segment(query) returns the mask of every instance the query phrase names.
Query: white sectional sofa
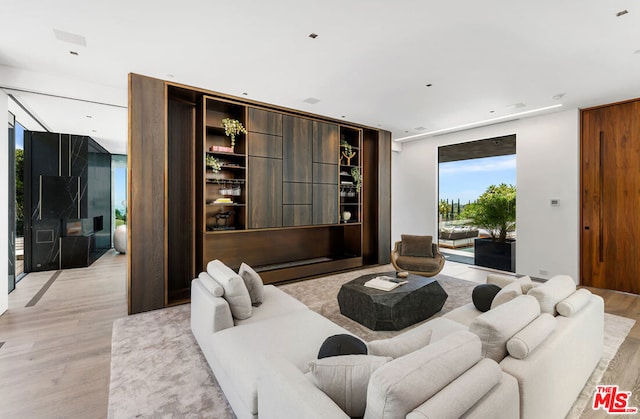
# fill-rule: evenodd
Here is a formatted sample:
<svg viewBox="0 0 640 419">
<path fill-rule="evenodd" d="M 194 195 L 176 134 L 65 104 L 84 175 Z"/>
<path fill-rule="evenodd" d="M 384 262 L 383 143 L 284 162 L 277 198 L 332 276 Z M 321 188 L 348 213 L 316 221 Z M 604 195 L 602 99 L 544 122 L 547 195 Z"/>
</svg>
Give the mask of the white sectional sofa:
<svg viewBox="0 0 640 419">
<path fill-rule="evenodd" d="M 348 381 L 338 385 L 339 397 L 318 382 L 316 367 L 309 370 L 310 361 L 316 360 L 320 346 L 327 337 L 348 332 L 273 286 L 264 286 L 263 305 L 254 308 L 251 316 L 242 320 L 235 318 L 225 296 L 216 296 L 203 274 L 192 283 L 192 330 L 205 356 L 238 418 L 349 418 L 345 412 L 357 405 L 358 394 L 367 394 L 359 415 L 366 419 L 456 417 L 483 418 L 564 418 L 601 357 L 603 342 L 603 300 L 585 290 L 577 290 L 572 278 L 558 276 L 533 289 L 524 280 L 494 279 L 503 286 L 500 297 L 505 302 L 482 314 L 472 306 L 464 306 L 386 341 L 368 342 L 369 355 L 337 357 L 343 364 L 331 380 Z M 380 352 L 380 348 L 394 348 L 393 359 Z M 372 359 L 383 364 L 369 371 L 367 362 Z M 426 380 L 411 381 L 417 376 L 430 377 Z M 221 274 L 214 268 L 210 272 L 214 277 Z M 367 372 L 361 378 L 363 361 Z M 230 269 L 225 275 L 236 275 Z"/>
<path fill-rule="evenodd" d="M 215 296 L 205 284 L 207 272 L 192 281 L 191 298 L 191 329 L 207 361 L 238 419 L 258 418 L 257 381 L 265 362 L 265 357 L 280 356 L 296 368 L 306 372 L 308 362 L 317 357 L 319 349 L 326 337 L 337 334 L 348 334 L 349 332 L 320 315 L 310 310 L 302 303 L 271 285 L 263 287 L 263 304 L 251 308 L 251 316 L 242 320 L 234 319 L 228 301 L 221 296 Z M 210 262 L 208 271 L 224 281 L 224 275 L 237 281 L 236 273 L 220 263 Z"/>
</svg>

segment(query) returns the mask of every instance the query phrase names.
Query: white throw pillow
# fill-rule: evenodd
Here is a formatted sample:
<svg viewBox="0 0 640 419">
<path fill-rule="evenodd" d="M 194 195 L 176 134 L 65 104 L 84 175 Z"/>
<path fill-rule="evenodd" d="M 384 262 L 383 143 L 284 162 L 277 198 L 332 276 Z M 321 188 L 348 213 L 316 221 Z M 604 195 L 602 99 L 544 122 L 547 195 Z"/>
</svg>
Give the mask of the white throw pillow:
<svg viewBox="0 0 640 419">
<path fill-rule="evenodd" d="M 565 317 L 570 317 L 572 316 L 586 305 L 588 304 L 591 299 L 592 293 L 588 290 L 583 288 L 578 290 L 574 293 L 569 296 L 556 305 L 556 308 L 559 314 Z"/>
<path fill-rule="evenodd" d="M 446 386 L 481 359 L 481 344 L 478 336 L 466 331 L 460 331 L 451 334 L 425 347 L 384 365 L 374 372 L 370 379 L 367 391 L 367 403 L 364 419 L 385 418 L 404 418 L 413 410 Z"/>
<path fill-rule="evenodd" d="M 508 285 L 512 283 L 516 280 L 516 277 L 512 276 L 501 275 L 495 274 L 487 274 L 486 281 L 487 284 L 492 284 L 497 285 L 501 288 L 503 288 Z"/>
<path fill-rule="evenodd" d="M 548 313 L 543 313 L 523 329 L 514 335 L 507 343 L 507 352 L 514 358 L 519 359 L 523 359 L 545 340 L 553 331 L 556 327 L 557 321 L 555 317 Z"/>
<path fill-rule="evenodd" d="M 327 395 L 348 415 L 352 417 L 362 417 L 365 411 L 368 382 L 374 371 L 391 360 L 392 358 L 367 355 L 344 355 L 324 358 L 309 362 L 310 375 L 312 382 Z"/>
<path fill-rule="evenodd" d="M 527 294 L 533 296 L 539 301 L 541 312 L 551 314 L 555 316 L 557 314 L 556 305 L 576 291 L 576 285 L 574 280 L 569 275 L 556 275 L 541 285 L 533 288 Z"/>
<path fill-rule="evenodd" d="M 529 275 L 518 278 L 516 281 L 517 282 L 521 285 L 522 291 L 523 294 L 527 294 L 534 286 L 534 284 L 531 279 Z"/>
<path fill-rule="evenodd" d="M 392 338 L 372 341 L 367 344 L 368 352 L 370 355 L 383 356 L 387 356 L 395 359 L 401 357 L 429 345 L 433 330 L 431 328 L 426 330 L 420 330 L 420 333 L 412 333 L 413 330 L 403 333 Z"/>
<path fill-rule="evenodd" d="M 514 335 L 525 327 L 540 315 L 540 308 L 538 303 L 535 298 L 525 295 L 521 295 L 515 299 L 479 315 L 469 326 L 469 331 L 477 335 L 482 342 L 482 353 L 483 357 L 494 359 L 496 362 L 500 362 L 507 354 L 506 344 Z"/>
<path fill-rule="evenodd" d="M 261 277 L 255 270 L 245 263 L 242 263 L 238 273 L 242 278 L 249 293 L 251 300 L 252 306 L 260 306 L 263 302 L 263 289 L 264 285 Z"/>
<path fill-rule="evenodd" d="M 510 301 L 521 295 L 522 295 L 522 285 L 517 281 L 515 281 L 503 287 L 495 296 L 491 304 L 491 310 L 498 306 L 502 304 Z"/>
<path fill-rule="evenodd" d="M 208 263 L 207 268 L 207 273 L 223 287 L 224 292 L 223 296 L 228 303 L 233 317 L 240 320 L 249 318 L 252 313 L 252 308 L 250 296 L 242 278 L 219 260 L 215 260 Z"/>
<path fill-rule="evenodd" d="M 222 286 L 206 272 L 201 272 L 198 277 L 201 283 L 210 293 L 216 297 L 222 297 L 224 293 L 224 290 Z"/>
</svg>

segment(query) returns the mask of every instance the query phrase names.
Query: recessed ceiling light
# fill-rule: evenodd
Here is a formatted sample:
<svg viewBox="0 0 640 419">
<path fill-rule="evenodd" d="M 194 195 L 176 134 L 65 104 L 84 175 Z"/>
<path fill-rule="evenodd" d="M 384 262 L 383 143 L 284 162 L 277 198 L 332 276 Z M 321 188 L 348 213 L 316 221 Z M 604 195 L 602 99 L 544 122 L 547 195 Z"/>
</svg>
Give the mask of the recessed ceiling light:
<svg viewBox="0 0 640 419">
<path fill-rule="evenodd" d="M 87 118 L 91 119 L 92 117 L 92 115 L 86 115 L 86 119 Z"/>
<path fill-rule="evenodd" d="M 526 106 L 524 103 L 520 102 L 518 103 L 512 104 L 505 106 L 506 108 L 513 109 L 517 109 L 522 108 Z"/>
<path fill-rule="evenodd" d="M 315 104 L 319 102 L 320 102 L 320 100 L 316 98 L 310 97 L 302 101 L 311 104 Z"/>
<path fill-rule="evenodd" d="M 94 133 L 98 131 L 94 129 L 94 130 L 91 131 L 94 132 Z"/>
<path fill-rule="evenodd" d="M 341 116 L 342 118 L 346 118 L 346 116 L 344 115 Z"/>
<path fill-rule="evenodd" d="M 423 126 L 419 126 L 419 127 L 414 128 L 414 130 L 419 131 L 423 131 L 427 129 L 427 128 Z"/>
<path fill-rule="evenodd" d="M 317 38 L 319 36 L 315 33 L 310 33 L 308 36 L 313 39 Z"/>
<path fill-rule="evenodd" d="M 620 11 L 617 13 L 616 14 L 617 17 L 620 17 L 629 13 L 627 9 Z"/>
<path fill-rule="evenodd" d="M 495 110 L 490 110 L 489 113 L 495 113 Z"/>
<path fill-rule="evenodd" d="M 554 100 L 560 100 L 564 98 L 566 94 L 567 93 L 560 93 L 555 95 L 551 98 Z"/>
<path fill-rule="evenodd" d="M 246 96 L 249 94 L 247 92 L 243 92 L 242 95 Z"/>
<path fill-rule="evenodd" d="M 79 56 L 79 53 L 75 51 L 70 51 L 68 52 L 72 55 Z"/>
</svg>

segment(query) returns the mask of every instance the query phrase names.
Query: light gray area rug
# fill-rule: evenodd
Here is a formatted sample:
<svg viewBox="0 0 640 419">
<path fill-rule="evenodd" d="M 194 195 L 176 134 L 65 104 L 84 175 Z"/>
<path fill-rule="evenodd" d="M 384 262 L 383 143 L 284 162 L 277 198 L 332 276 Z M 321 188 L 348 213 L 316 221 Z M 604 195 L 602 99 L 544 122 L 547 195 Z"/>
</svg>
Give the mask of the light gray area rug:
<svg viewBox="0 0 640 419">
<path fill-rule="evenodd" d="M 130 418 L 202 418 L 231 419 L 235 417 L 190 331 L 190 304 L 130 316 L 115 321 L 113 329 L 108 417 L 113 419 Z M 389 265 L 360 271 L 345 273 L 322 278 L 284 285 L 280 288 L 299 299 L 311 308 L 367 341 L 392 336 L 400 332 L 375 332 L 339 314 L 336 296 L 341 284 L 363 274 L 389 271 Z M 605 354 L 567 418 L 580 418 L 580 413 L 590 404 L 595 385 L 599 382 L 616 352 L 635 322 L 622 317 L 605 314 Z M 476 284 L 440 274 L 437 278 L 449 295 L 440 315 L 470 301 L 471 291 Z"/>
</svg>

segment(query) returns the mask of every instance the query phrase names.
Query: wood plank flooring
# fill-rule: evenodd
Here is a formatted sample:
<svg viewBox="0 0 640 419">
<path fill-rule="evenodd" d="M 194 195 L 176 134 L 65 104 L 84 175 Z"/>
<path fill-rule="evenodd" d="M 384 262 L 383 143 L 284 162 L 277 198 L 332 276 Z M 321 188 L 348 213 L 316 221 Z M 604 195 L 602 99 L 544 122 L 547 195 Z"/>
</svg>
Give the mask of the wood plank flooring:
<svg viewBox="0 0 640 419">
<path fill-rule="evenodd" d="M 0 417 L 15 418 L 105 418 L 107 413 L 108 394 L 110 371 L 111 335 L 113 320 L 127 315 L 126 290 L 126 256 L 110 251 L 88 268 L 32 273 L 26 276 L 9 296 L 9 310 L 0 317 L 0 342 L 5 342 L 0 348 Z M 53 277 L 53 281 L 38 301 L 34 298 Z"/>
<path fill-rule="evenodd" d="M 115 319 L 126 316 L 126 256 L 109 251 L 89 268 L 33 273 L 26 276 L 9 296 L 9 311 L 0 317 L 0 418 L 105 418 L 107 414 L 112 324 Z M 590 289 L 604 298 L 606 311 L 636 320 L 635 325 L 603 378 L 603 383 L 616 384 L 623 390 L 633 392 L 631 405 L 640 407 L 640 296 L 606 290 Z M 483 282 L 487 271 L 449 261 L 442 273 L 473 281 Z M 57 271 L 58 275 L 34 306 L 26 307 Z M 594 412 L 588 409 L 582 417 L 591 419 L 611 417 L 602 411 Z"/>
</svg>

